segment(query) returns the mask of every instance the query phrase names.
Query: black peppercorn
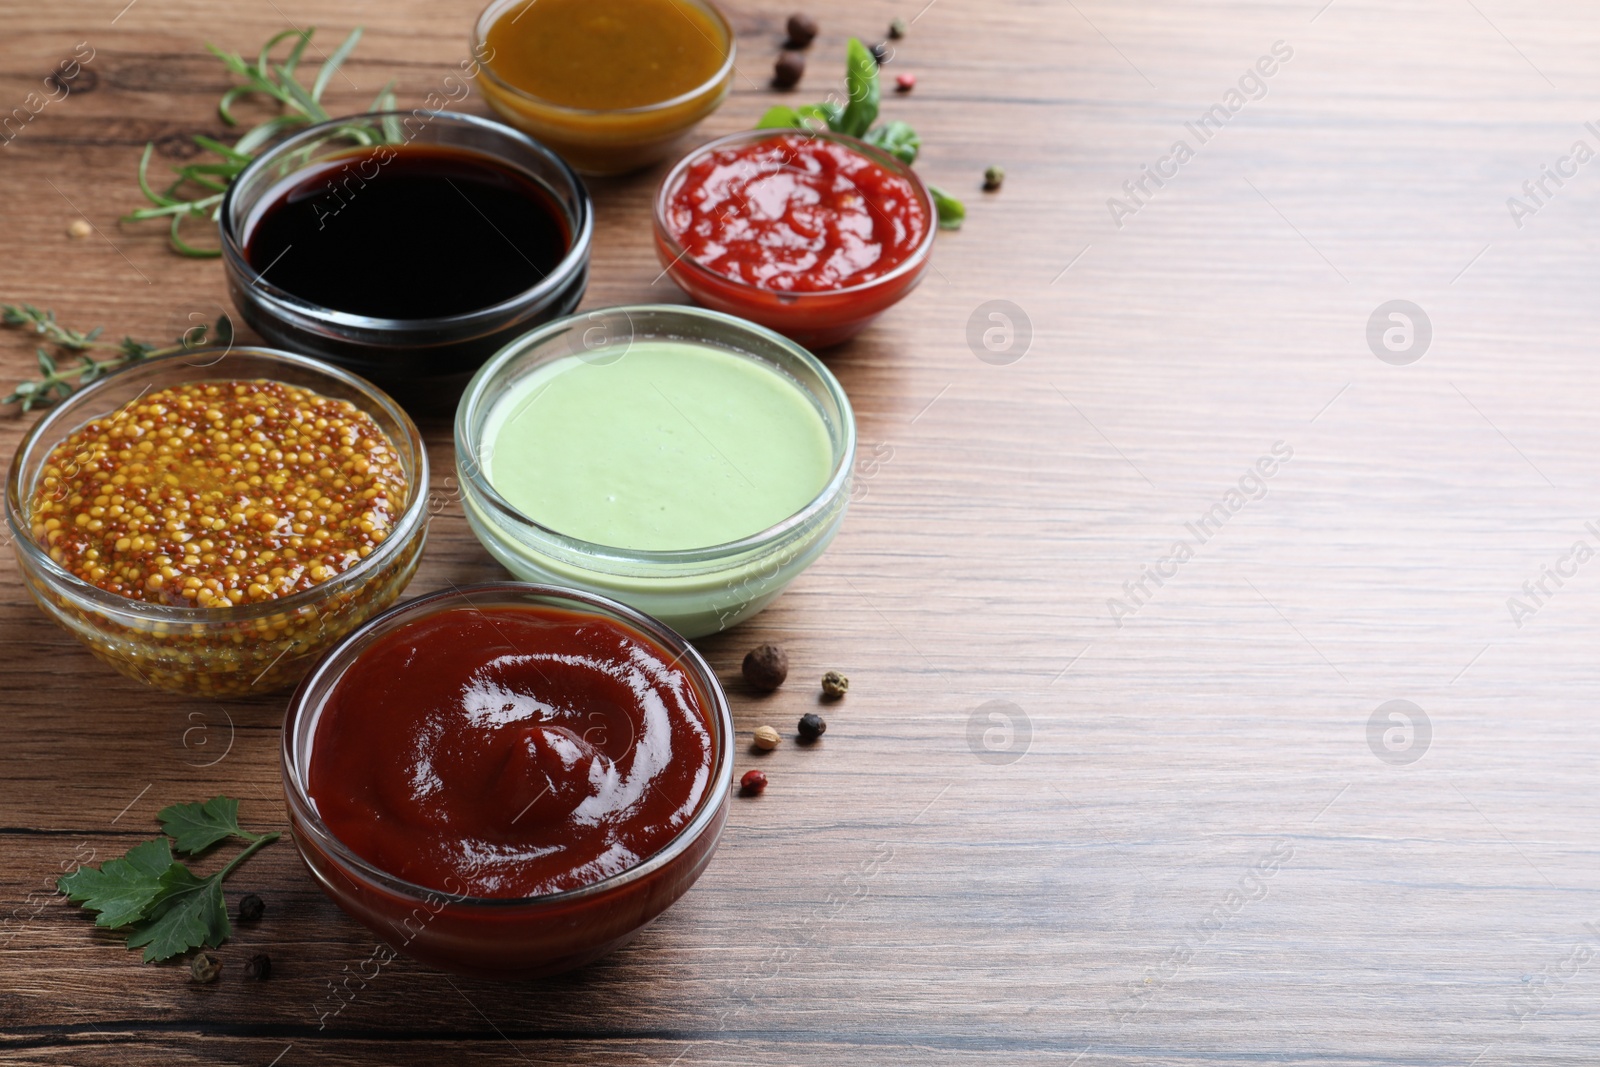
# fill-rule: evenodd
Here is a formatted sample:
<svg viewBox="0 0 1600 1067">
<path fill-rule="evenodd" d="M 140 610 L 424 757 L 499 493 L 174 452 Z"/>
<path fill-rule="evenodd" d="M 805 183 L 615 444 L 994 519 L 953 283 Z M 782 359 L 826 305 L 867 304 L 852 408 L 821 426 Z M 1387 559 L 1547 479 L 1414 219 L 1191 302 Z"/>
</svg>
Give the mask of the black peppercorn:
<svg viewBox="0 0 1600 1067">
<path fill-rule="evenodd" d="M 202 984 L 214 982 L 218 977 L 223 964 L 214 954 L 207 952 L 201 952 L 192 959 L 190 971 L 192 981 Z"/>
<path fill-rule="evenodd" d="M 264 902 L 257 894 L 248 893 L 240 901 L 238 907 L 238 917 L 241 922 L 253 922 L 259 920 L 264 912 Z"/>
<path fill-rule="evenodd" d="M 790 89 L 797 85 L 803 76 L 805 68 L 805 58 L 802 52 L 791 50 L 783 50 L 776 61 L 772 83 L 776 89 Z"/>
<path fill-rule="evenodd" d="M 818 33 L 818 25 L 814 18 L 802 13 L 795 13 L 788 18 L 786 26 L 788 37 L 787 46 L 794 49 L 803 49 L 809 46 Z"/>
<path fill-rule="evenodd" d="M 764 691 L 771 691 L 781 686 L 786 679 L 788 671 L 788 660 L 786 652 L 782 647 L 770 644 L 763 644 L 751 650 L 744 658 L 742 668 L 743 677 L 754 688 Z"/>
<path fill-rule="evenodd" d="M 816 713 L 807 713 L 800 718 L 798 725 L 799 736 L 806 741 L 814 741 L 826 732 L 827 727 L 824 719 Z"/>
<path fill-rule="evenodd" d="M 879 42 L 874 44 L 870 48 L 870 52 L 877 64 L 880 66 L 887 62 L 892 56 L 892 52 L 887 42 Z"/>
<path fill-rule="evenodd" d="M 245 977 L 264 981 L 270 977 L 271 969 L 271 959 L 269 955 L 264 953 L 258 953 L 250 957 L 245 963 L 243 969 Z"/>
</svg>

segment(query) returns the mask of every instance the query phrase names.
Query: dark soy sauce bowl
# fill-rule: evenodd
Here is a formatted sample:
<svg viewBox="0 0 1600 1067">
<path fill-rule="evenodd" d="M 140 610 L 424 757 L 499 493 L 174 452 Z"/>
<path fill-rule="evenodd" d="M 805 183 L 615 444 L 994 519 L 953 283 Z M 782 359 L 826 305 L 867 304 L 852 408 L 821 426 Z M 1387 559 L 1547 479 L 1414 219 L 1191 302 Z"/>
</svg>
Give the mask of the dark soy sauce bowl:
<svg viewBox="0 0 1600 1067">
<path fill-rule="evenodd" d="M 322 359 L 378 384 L 415 415 L 450 411 L 478 367 L 509 341 L 536 326 L 572 312 L 586 289 L 593 223 L 591 199 L 581 179 L 559 156 L 532 138 L 497 122 L 462 114 L 421 108 L 408 112 L 379 112 L 334 119 L 305 129 L 260 154 L 231 184 L 220 209 L 220 227 L 225 271 L 232 300 L 245 321 L 274 346 Z M 537 183 L 560 214 L 569 240 L 565 255 L 531 287 L 477 309 L 430 318 L 381 318 L 323 306 L 273 284 L 273 263 L 258 270 L 246 255 L 251 232 L 296 173 L 315 167 L 326 170 L 348 155 L 366 163 L 339 171 L 339 191 L 329 184 L 328 195 L 358 198 L 369 183 L 384 181 L 383 165 L 367 153 L 382 146 L 433 146 L 480 155 Z M 415 270 L 437 278 L 457 268 L 455 258 L 427 257 L 419 248 Z M 318 213 L 328 240 L 337 240 L 339 218 Z"/>
</svg>

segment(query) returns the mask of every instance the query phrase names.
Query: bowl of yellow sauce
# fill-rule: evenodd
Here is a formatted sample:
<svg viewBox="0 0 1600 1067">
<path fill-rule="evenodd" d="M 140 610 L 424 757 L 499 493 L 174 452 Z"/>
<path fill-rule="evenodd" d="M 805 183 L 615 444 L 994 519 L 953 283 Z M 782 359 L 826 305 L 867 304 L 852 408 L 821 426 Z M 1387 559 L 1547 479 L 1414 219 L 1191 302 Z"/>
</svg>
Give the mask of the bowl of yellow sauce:
<svg viewBox="0 0 1600 1067">
<path fill-rule="evenodd" d="M 479 17 L 472 44 L 481 69 L 480 87 L 488 103 L 511 124 L 555 149 L 578 171 L 595 175 L 622 174 L 669 156 L 683 136 L 718 107 L 728 94 L 734 72 L 735 34 L 723 15 L 708 0 L 494 0 Z"/>
</svg>

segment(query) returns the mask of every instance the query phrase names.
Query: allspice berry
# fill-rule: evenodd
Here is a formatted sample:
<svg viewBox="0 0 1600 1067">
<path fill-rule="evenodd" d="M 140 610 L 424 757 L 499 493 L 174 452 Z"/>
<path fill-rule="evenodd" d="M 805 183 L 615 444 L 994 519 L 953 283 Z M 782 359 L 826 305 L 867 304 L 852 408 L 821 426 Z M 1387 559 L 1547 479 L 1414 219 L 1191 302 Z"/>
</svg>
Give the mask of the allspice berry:
<svg viewBox="0 0 1600 1067">
<path fill-rule="evenodd" d="M 781 686 L 787 677 L 789 665 L 787 655 L 782 647 L 770 644 L 763 644 L 751 650 L 743 659 L 742 670 L 744 678 L 752 687 L 762 691 L 771 691 Z"/>
<path fill-rule="evenodd" d="M 265 953 L 258 953 L 250 957 L 244 964 L 243 971 L 246 978 L 265 980 L 270 977 L 271 969 L 271 957 Z"/>
<path fill-rule="evenodd" d="M 220 974 L 222 963 L 215 955 L 209 952 L 201 952 L 192 959 L 190 968 L 191 980 L 197 983 L 206 984 L 214 982 Z"/>
<path fill-rule="evenodd" d="M 798 725 L 798 732 L 801 739 L 809 742 L 816 740 L 825 733 L 827 728 L 825 720 L 819 715 L 815 713 L 807 713 L 800 718 Z"/>
<path fill-rule="evenodd" d="M 240 901 L 238 907 L 238 917 L 241 922 L 251 922 L 258 921 L 264 913 L 264 902 L 257 894 L 248 893 Z"/>
<path fill-rule="evenodd" d="M 789 17 L 786 24 L 786 30 L 788 37 L 787 46 L 793 49 L 803 49 L 809 46 L 815 38 L 818 32 L 818 25 L 815 19 L 803 13 L 796 13 Z"/>
<path fill-rule="evenodd" d="M 802 52 L 792 50 L 785 50 L 780 53 L 775 65 L 772 83 L 773 87 L 779 89 L 789 89 L 795 87 L 801 79 L 805 70 L 805 58 Z"/>
<path fill-rule="evenodd" d="M 842 698 L 847 693 L 849 685 L 848 677 L 837 671 L 829 671 L 823 676 L 821 685 L 824 696 L 831 699 Z"/>
<path fill-rule="evenodd" d="M 776 748 L 781 742 L 781 737 L 777 730 L 768 724 L 755 729 L 753 737 L 753 743 L 756 748 L 765 751 L 770 751 Z"/>
</svg>

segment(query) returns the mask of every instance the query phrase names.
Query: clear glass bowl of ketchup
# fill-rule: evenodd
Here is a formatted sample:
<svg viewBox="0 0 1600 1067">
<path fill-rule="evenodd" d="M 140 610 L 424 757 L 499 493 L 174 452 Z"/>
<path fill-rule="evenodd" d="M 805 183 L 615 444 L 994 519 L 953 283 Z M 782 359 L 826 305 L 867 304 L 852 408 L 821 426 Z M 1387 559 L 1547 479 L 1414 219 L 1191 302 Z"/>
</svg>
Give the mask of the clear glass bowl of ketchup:
<svg viewBox="0 0 1600 1067">
<path fill-rule="evenodd" d="M 286 711 L 281 752 L 286 803 L 296 847 L 324 893 L 398 952 L 456 973 L 510 980 L 535 978 L 580 967 L 622 946 L 684 894 L 706 868 L 726 821 L 733 776 L 733 726 L 729 706 L 714 672 L 690 643 L 653 618 L 600 596 L 554 587 L 510 582 L 442 592 L 410 601 L 372 620 L 332 649 L 303 681 Z"/>
<path fill-rule="evenodd" d="M 688 153 L 664 178 L 655 197 L 653 230 L 657 254 L 666 274 L 699 305 L 756 322 L 813 350 L 843 343 L 909 294 L 927 272 L 938 226 L 931 195 L 911 167 L 885 151 L 843 134 L 814 130 L 757 129 L 718 138 Z"/>
</svg>

